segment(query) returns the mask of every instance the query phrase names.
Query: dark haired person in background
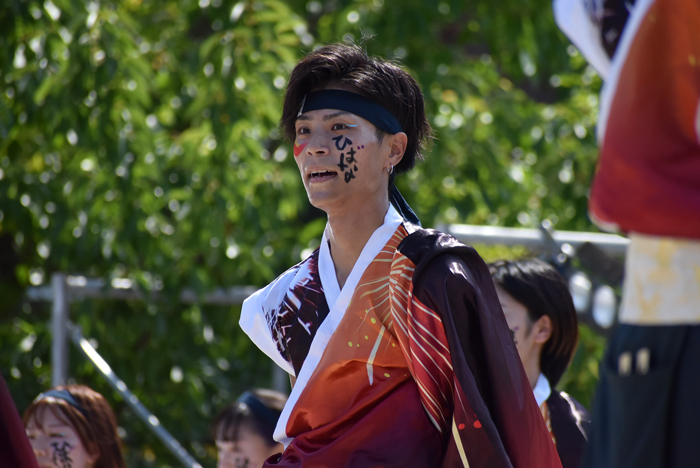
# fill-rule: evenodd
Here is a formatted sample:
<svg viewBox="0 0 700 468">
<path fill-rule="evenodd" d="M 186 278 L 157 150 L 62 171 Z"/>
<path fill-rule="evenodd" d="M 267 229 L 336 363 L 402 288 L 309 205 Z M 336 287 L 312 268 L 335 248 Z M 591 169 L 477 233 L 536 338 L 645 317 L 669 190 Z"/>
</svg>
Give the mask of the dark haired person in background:
<svg viewBox="0 0 700 468">
<path fill-rule="evenodd" d="M 287 396 L 279 392 L 266 389 L 258 389 L 243 393 L 236 402 L 224 408 L 216 417 L 212 425 L 212 434 L 216 443 L 218 455 L 217 468 L 256 468 L 261 467 L 266 459 L 273 455 L 282 451 L 283 446 L 273 439 L 274 430 L 282 410 L 287 400 Z"/>
<path fill-rule="evenodd" d="M 116 418 L 111 407 L 101 394 L 83 385 L 68 385 L 56 387 L 38 396 L 25 412 L 23 418 L 27 434 L 40 467 L 65 468 L 125 468 L 116 425 Z"/>
<path fill-rule="evenodd" d="M 570 362 L 578 342 L 578 331 L 576 311 L 565 280 L 551 265 L 536 259 L 515 261 L 498 261 L 489 265 L 501 305 L 537 401 L 555 443 L 564 468 L 579 468 L 590 425 L 590 416 L 583 406 L 566 393 L 554 390 Z"/>
<path fill-rule="evenodd" d="M 444 234 L 419 228 L 416 217 L 393 185 L 394 175 L 409 171 L 421 155 L 424 139 L 432 133 L 425 114 L 422 92 L 413 78 L 396 64 L 370 57 L 358 46 L 335 44 L 311 52 L 292 70 L 280 122 L 286 136 L 294 142 L 294 155 L 311 204 L 327 213 L 328 220 L 320 248 L 245 301 L 239 323 L 255 344 L 297 380 L 275 430 L 275 438 L 286 446 L 282 455 L 269 458 L 265 466 L 402 467 L 557 467 L 561 465 L 513 345 L 488 269 L 475 250 Z"/>
</svg>

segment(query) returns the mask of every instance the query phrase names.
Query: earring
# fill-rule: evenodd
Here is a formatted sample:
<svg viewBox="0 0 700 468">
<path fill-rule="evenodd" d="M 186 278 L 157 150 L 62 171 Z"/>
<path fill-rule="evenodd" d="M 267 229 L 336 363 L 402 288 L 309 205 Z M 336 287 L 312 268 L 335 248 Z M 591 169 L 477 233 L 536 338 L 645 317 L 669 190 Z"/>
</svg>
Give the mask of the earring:
<svg viewBox="0 0 700 468">
<path fill-rule="evenodd" d="M 387 168 L 387 173 L 391 175 L 393 172 L 394 168 L 393 164 L 389 166 L 391 167 L 389 168 Z"/>
</svg>

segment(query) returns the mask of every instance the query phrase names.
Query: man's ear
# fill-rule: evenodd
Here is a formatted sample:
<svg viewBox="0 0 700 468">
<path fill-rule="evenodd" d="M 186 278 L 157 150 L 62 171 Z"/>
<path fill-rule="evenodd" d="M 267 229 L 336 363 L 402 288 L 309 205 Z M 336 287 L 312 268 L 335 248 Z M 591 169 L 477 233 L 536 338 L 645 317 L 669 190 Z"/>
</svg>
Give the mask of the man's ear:
<svg viewBox="0 0 700 468">
<path fill-rule="evenodd" d="M 389 144 L 390 152 L 387 157 L 386 164 L 386 168 L 388 169 L 390 165 L 397 166 L 403 158 L 407 145 L 407 136 L 403 131 L 395 134 L 384 136 L 388 139 L 387 143 Z"/>
<path fill-rule="evenodd" d="M 534 334 L 533 339 L 534 343 L 543 344 L 547 342 L 551 337 L 553 329 L 552 321 L 548 315 L 543 315 L 534 323 L 532 331 Z"/>
</svg>

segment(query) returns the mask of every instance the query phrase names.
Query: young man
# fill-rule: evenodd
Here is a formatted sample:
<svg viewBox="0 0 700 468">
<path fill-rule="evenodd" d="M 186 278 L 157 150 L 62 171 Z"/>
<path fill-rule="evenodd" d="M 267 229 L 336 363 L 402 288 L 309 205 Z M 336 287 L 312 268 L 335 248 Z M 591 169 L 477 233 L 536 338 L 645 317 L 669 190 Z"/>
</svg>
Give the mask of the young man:
<svg viewBox="0 0 700 468">
<path fill-rule="evenodd" d="M 422 94 L 416 82 L 398 66 L 366 55 L 358 46 L 330 45 L 311 53 L 293 69 L 286 94 L 281 124 L 286 135 L 294 142 L 294 154 L 311 204 L 327 213 L 328 221 L 319 250 L 245 301 L 239 323 L 254 342 L 297 380 L 275 430 L 275 438 L 286 446 L 281 456 L 269 458 L 265 466 L 402 467 L 559 467 L 560 463 L 524 373 L 501 310 L 487 267 L 474 250 L 439 232 L 423 230 L 403 218 L 412 214 L 393 187 L 393 175 L 410 170 L 421 155 L 422 143 L 431 130 L 425 116 Z M 390 194 L 398 209 L 390 205 Z"/>
<path fill-rule="evenodd" d="M 582 405 L 566 393 L 553 390 L 568 366 L 574 353 L 578 339 L 578 332 L 576 311 L 566 283 L 559 273 L 550 265 L 537 259 L 515 261 L 498 261 L 489 266 L 504 314 L 536 399 L 556 447 L 564 468 L 579 468 L 586 443 L 586 435 L 590 428 L 590 416 Z"/>
</svg>

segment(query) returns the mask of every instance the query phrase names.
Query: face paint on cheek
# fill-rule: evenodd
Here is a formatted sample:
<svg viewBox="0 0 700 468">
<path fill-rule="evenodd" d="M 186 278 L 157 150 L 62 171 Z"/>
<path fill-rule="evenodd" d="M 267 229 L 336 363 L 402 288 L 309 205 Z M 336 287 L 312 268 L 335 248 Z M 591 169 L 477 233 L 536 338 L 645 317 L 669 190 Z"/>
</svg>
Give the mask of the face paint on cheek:
<svg viewBox="0 0 700 468">
<path fill-rule="evenodd" d="M 297 157 L 302 153 L 306 146 L 307 146 L 308 142 L 303 142 L 305 143 L 300 144 L 296 141 L 295 140 L 293 151 L 294 156 Z"/>
<path fill-rule="evenodd" d="M 354 173 L 358 171 L 357 161 L 355 157 L 356 152 L 354 148 L 351 147 L 347 154 L 343 153 L 340 154 L 340 161 L 338 165 L 341 171 L 344 171 L 344 179 L 347 184 L 352 180 L 356 178 Z"/>
<path fill-rule="evenodd" d="M 50 445 L 53 449 L 53 463 L 58 466 L 62 468 L 72 468 L 72 460 L 70 457 L 69 452 L 73 450 L 73 448 L 68 442 L 64 442 L 61 444 L 55 442 Z"/>
</svg>

